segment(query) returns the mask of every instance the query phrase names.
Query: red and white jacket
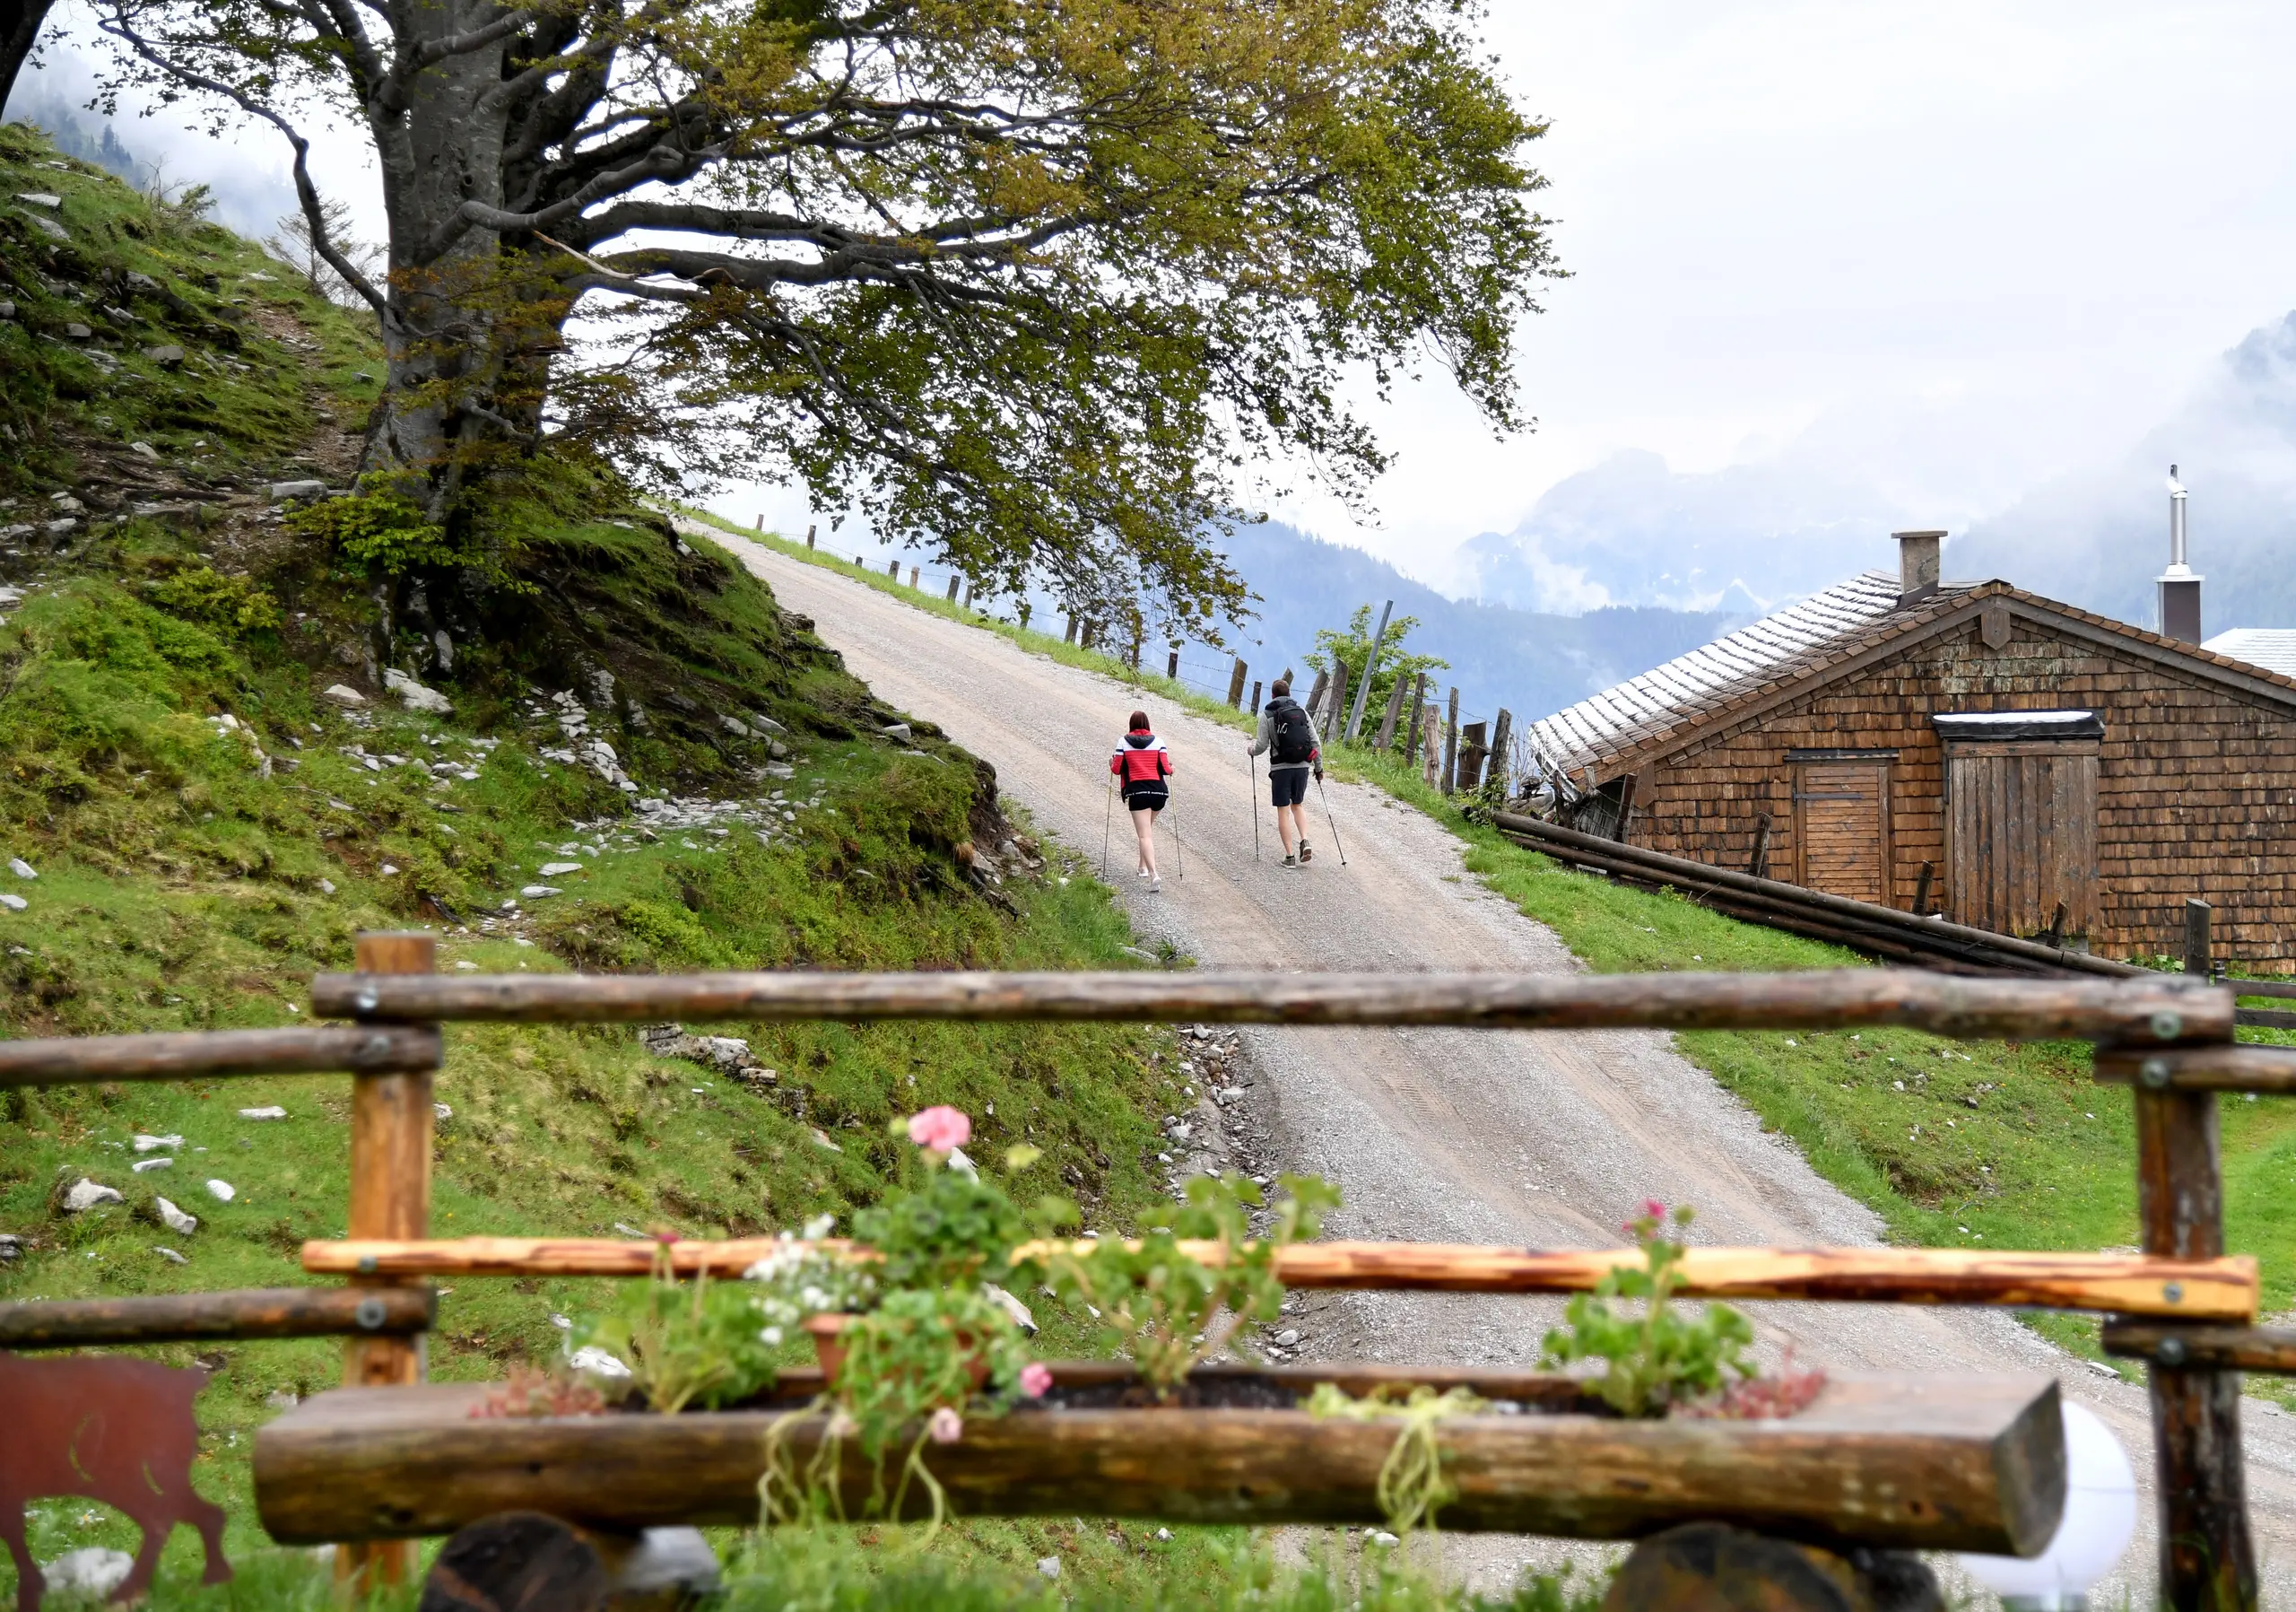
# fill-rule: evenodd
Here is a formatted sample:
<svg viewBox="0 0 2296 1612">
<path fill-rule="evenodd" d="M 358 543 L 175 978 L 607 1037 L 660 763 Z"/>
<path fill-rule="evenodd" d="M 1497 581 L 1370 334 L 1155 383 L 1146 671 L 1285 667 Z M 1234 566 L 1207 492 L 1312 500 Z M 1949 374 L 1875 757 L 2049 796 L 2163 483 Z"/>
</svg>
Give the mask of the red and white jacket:
<svg viewBox="0 0 2296 1612">
<path fill-rule="evenodd" d="M 1127 792 L 1135 786 L 1159 783 L 1173 774 L 1172 762 L 1161 741 L 1152 733 L 1131 733 L 1116 749 L 1110 761 L 1110 771 L 1118 777 L 1124 790 Z"/>
</svg>

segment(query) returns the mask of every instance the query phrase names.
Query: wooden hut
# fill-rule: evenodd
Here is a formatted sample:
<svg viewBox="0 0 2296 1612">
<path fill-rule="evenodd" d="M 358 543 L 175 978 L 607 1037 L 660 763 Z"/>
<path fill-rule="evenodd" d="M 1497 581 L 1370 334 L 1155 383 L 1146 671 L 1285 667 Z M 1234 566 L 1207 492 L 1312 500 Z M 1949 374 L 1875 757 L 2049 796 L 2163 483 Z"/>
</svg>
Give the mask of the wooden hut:
<svg viewBox="0 0 2296 1612">
<path fill-rule="evenodd" d="M 1540 766 L 1579 792 L 1578 825 L 1618 832 L 1634 844 L 1742 870 L 1760 856 L 1770 877 L 2028 937 L 2060 928 L 2066 940 L 2117 958 L 2175 954 L 2187 897 L 2213 903 L 2221 949 L 2243 963 L 2296 969 L 2296 676 L 2048 599 L 1998 580 L 1963 585 L 1939 581 L 1940 532 L 1900 533 L 1900 573 L 1866 572 L 1535 724 L 1528 737 Z M 2169 618 L 2198 638 L 2197 599 Z"/>
</svg>

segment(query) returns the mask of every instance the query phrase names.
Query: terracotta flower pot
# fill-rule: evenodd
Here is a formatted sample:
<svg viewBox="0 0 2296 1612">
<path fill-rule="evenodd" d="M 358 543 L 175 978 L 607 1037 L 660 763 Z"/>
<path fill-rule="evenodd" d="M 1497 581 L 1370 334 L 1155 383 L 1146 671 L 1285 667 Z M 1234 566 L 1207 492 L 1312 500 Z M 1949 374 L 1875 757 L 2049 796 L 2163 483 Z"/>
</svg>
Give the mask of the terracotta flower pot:
<svg viewBox="0 0 2296 1612">
<path fill-rule="evenodd" d="M 819 1312 L 805 1318 L 800 1324 L 812 1338 L 827 1388 L 835 1388 L 848 1350 L 843 1335 L 863 1319 L 859 1314 L 841 1312 Z M 977 1346 L 977 1340 L 968 1335 L 960 1335 L 960 1342 L 971 1350 L 965 1363 L 972 1388 L 977 1393 L 987 1385 L 991 1366 L 985 1349 Z"/>
</svg>

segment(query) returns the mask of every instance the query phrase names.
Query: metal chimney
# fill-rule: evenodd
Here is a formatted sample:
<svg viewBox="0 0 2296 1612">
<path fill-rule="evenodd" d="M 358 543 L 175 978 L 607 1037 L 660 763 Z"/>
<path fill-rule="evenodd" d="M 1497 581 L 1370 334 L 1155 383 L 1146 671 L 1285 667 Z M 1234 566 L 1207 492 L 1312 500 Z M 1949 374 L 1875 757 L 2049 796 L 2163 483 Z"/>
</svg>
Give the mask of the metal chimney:
<svg viewBox="0 0 2296 1612">
<path fill-rule="evenodd" d="M 2172 464 L 2169 474 L 2170 557 L 2167 570 L 2156 579 L 2159 593 L 2161 632 L 2166 638 L 2197 644 L 2203 638 L 2201 597 L 2202 576 L 2193 571 L 2187 562 L 2187 491 L 2179 481 L 2178 466 Z"/>
</svg>

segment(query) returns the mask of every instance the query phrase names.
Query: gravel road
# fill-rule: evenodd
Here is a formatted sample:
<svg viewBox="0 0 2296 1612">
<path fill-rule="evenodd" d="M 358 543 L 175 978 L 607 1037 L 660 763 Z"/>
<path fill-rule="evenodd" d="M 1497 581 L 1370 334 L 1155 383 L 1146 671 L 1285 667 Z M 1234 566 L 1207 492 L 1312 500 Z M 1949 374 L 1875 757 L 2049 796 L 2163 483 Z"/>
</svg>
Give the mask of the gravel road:
<svg viewBox="0 0 2296 1612">
<path fill-rule="evenodd" d="M 1328 803 L 1348 856 L 1344 868 L 1316 800 L 1313 865 L 1284 872 L 1264 806 L 1257 858 L 1245 744 L 1239 735 L 1103 676 L 1069 668 L 851 581 L 709 528 L 697 531 L 738 553 L 889 703 L 935 722 L 996 767 L 1001 785 L 1070 848 L 1093 852 L 1106 809 L 1107 758 L 1132 707 L 1144 706 L 1174 755 L 1173 808 L 1187 876 L 1167 832 L 1160 849 L 1166 893 L 1152 896 L 1131 878 L 1125 823 L 1116 823 L 1110 877 L 1136 928 L 1213 966 L 1277 969 L 1572 971 L 1580 967 L 1552 933 L 1485 891 L 1462 868 L 1460 843 L 1432 821 L 1368 786 L 1330 786 Z M 1272 1156 L 1338 1182 L 1346 1203 L 1329 1228 L 1337 1235 L 1555 1246 L 1606 1246 L 1645 1198 L 1695 1205 L 1697 1241 L 1718 1244 L 1875 1243 L 1879 1218 L 1818 1176 L 1797 1152 L 1656 1033 L 1249 1028 L 1241 1033 Z M 2100 1604 L 2118 1604 L 2121 1586 L 2145 1605 L 2152 1575 L 2149 1416 L 2144 1394 L 2058 1352 L 2000 1312 L 1891 1306 L 1753 1304 L 1766 1355 L 1791 1346 L 1799 1363 L 1839 1369 L 2039 1370 L 2057 1373 L 2067 1394 L 2098 1411 L 2134 1455 L 2146 1494 L 2142 1532 Z M 1306 1356 L 1509 1364 L 1531 1362 L 1558 1303 L 1498 1295 L 1306 1294 L 1296 1320 Z M 2246 1402 L 2250 1494 L 2268 1605 L 2296 1606 L 2296 1424 L 2253 1399 Z M 1472 1577 L 1488 1582 L 1556 1553 L 1535 1541 L 1486 1540 L 1465 1553 Z"/>
</svg>

